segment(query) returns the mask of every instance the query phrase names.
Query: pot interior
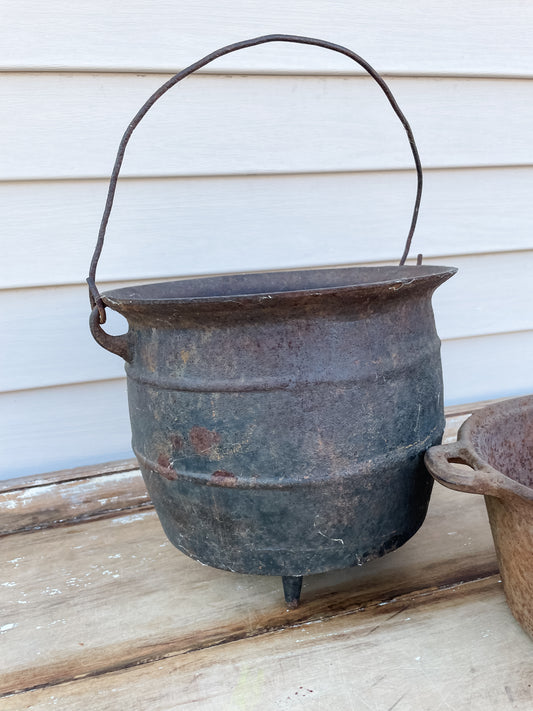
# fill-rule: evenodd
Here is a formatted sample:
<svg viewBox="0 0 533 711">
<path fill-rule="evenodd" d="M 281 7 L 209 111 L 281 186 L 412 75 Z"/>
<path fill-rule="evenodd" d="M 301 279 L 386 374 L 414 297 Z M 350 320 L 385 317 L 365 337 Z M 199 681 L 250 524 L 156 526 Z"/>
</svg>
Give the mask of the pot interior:
<svg viewBox="0 0 533 711">
<path fill-rule="evenodd" d="M 475 416 L 476 421 L 471 430 L 470 435 L 475 451 L 483 459 L 493 468 L 520 484 L 533 489 L 533 396 L 521 398 L 484 409 Z"/>
</svg>

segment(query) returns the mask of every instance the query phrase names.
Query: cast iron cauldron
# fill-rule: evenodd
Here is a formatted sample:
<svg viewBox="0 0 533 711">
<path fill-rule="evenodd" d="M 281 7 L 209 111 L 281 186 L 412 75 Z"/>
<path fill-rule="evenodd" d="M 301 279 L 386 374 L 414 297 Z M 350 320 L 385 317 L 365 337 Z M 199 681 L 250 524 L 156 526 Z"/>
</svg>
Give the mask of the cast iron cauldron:
<svg viewBox="0 0 533 711">
<path fill-rule="evenodd" d="M 151 497 L 168 538 L 180 550 L 205 564 L 236 572 L 282 576 L 286 601 L 292 607 L 298 603 L 303 575 L 358 565 L 396 549 L 415 533 L 425 518 L 432 482 L 422 462 L 425 449 L 440 442 L 444 426 L 440 348 L 431 305 L 432 291 L 457 271 L 453 267 L 404 266 L 418 214 L 422 183 L 420 162 L 411 129 L 382 78 L 362 58 L 345 48 L 320 40 L 272 34 L 222 48 L 174 76 L 149 99 L 129 125 L 119 148 L 88 282 L 92 303 L 91 330 L 98 343 L 126 360 L 133 446 Z M 138 123 L 157 99 L 177 82 L 214 59 L 235 50 L 271 41 L 318 45 L 342 53 L 362 65 L 379 84 L 406 129 L 417 168 L 418 188 L 410 231 L 400 266 L 303 270 L 194 279 L 118 289 L 99 295 L 94 279 L 126 144 Z M 127 317 L 129 331 L 121 336 L 109 336 L 102 328 L 106 306 Z"/>
<path fill-rule="evenodd" d="M 533 394 L 490 405 L 472 415 L 460 428 L 457 442 L 432 448 L 426 454 L 427 465 L 434 478 L 449 488 L 484 495 L 507 601 L 513 614 L 527 632 L 533 637 Z M 453 464 L 467 465 L 461 469 Z"/>
</svg>

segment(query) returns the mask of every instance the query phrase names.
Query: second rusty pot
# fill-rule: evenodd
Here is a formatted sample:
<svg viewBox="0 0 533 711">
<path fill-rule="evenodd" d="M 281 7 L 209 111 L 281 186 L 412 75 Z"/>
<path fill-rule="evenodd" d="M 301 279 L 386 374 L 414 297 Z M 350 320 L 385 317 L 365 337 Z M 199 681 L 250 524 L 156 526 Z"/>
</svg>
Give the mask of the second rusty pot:
<svg viewBox="0 0 533 711">
<path fill-rule="evenodd" d="M 435 479 L 451 489 L 484 495 L 507 600 L 513 614 L 527 632 L 533 636 L 533 395 L 493 404 L 475 413 L 460 428 L 457 442 L 431 448 L 426 455 L 426 464 Z M 465 465 L 460 469 L 455 464 Z"/>
</svg>

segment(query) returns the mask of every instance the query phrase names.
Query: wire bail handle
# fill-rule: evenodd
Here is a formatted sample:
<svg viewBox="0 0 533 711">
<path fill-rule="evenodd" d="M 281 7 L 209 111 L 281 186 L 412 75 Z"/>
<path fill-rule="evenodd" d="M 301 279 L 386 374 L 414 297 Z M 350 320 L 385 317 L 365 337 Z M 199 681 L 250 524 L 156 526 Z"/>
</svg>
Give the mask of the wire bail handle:
<svg viewBox="0 0 533 711">
<path fill-rule="evenodd" d="M 417 190 L 411 222 L 407 238 L 399 265 L 404 265 L 409 252 L 418 217 L 423 181 L 421 162 L 411 127 L 396 101 L 390 89 L 384 80 L 372 66 L 360 56 L 346 47 L 323 40 L 294 35 L 270 34 L 227 45 L 211 53 L 177 73 L 161 86 L 142 106 L 129 124 L 120 142 L 110 180 L 107 196 L 96 245 L 89 269 L 88 283 L 91 309 L 97 308 L 100 325 L 106 322 L 105 305 L 96 284 L 96 269 L 102 251 L 106 230 L 113 204 L 117 182 L 127 146 L 133 132 L 142 119 L 157 100 L 176 84 L 188 76 L 216 59 L 241 49 L 272 42 L 285 42 L 317 46 L 345 55 L 365 69 L 381 88 L 406 131 L 416 167 L 417 177 Z"/>
</svg>

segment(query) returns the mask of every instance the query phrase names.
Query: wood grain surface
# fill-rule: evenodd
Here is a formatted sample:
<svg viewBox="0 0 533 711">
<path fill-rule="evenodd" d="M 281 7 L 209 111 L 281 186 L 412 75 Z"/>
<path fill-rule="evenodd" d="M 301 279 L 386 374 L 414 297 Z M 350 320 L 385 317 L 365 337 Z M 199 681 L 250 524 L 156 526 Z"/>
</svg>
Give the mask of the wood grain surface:
<svg viewBox="0 0 533 711">
<path fill-rule="evenodd" d="M 2 579 L 0 586 L 0 711 L 29 709 L 102 710 L 199 708 L 204 709 L 321 709 L 334 702 L 340 711 L 356 709 L 465 709 L 530 709 L 532 704 L 533 644 L 508 612 L 499 578 L 492 540 L 482 497 L 463 495 L 436 485 L 426 521 L 418 534 L 397 551 L 362 567 L 304 578 L 301 607 L 286 611 L 279 578 L 239 575 L 203 566 L 174 549 L 166 538 L 144 491 L 140 474 L 124 461 L 78 478 L 79 471 L 59 473 L 56 485 L 46 478 L 3 487 L 6 522 L 0 548 Z M 449 413 L 445 442 L 453 439 L 466 414 L 459 409 Z"/>
<path fill-rule="evenodd" d="M 379 604 L 392 599 L 495 574 L 497 567 L 482 498 L 462 496 L 439 487 L 435 493 L 432 509 L 422 530 L 397 552 L 359 568 L 305 578 L 300 609 L 286 612 L 279 578 L 238 575 L 205 567 L 181 554 L 166 540 L 154 510 L 123 514 L 105 519 L 7 536 L 2 541 L 1 554 L 5 580 L 2 589 L 2 659 L 6 661 L 1 675 L 0 692 L 7 693 L 43 684 L 56 684 L 81 676 L 104 673 L 153 659 L 221 644 L 226 641 L 309 622 Z"/>
<path fill-rule="evenodd" d="M 115 473 L 102 477 L 79 478 L 57 483 L 53 483 L 32 488 L 23 488 L 0 493 L 0 536 L 22 531 L 54 526 L 71 521 L 80 521 L 95 517 L 100 517 L 128 509 L 137 509 L 151 504 L 150 500 L 138 469 Z"/>
<path fill-rule="evenodd" d="M 383 711 L 499 711 L 532 709 L 533 644 L 510 616 L 497 575 L 483 580 L 414 597 L 399 597 L 386 604 L 344 614 L 313 624 L 302 624 L 187 654 L 176 654 L 138 666 L 95 677 L 46 688 L 5 699 L 2 711 L 38 710 L 101 711 L 199 709 L 210 711 L 243 711 L 307 709 L 321 711 L 332 706 L 340 711 L 378 710 Z"/>
</svg>

